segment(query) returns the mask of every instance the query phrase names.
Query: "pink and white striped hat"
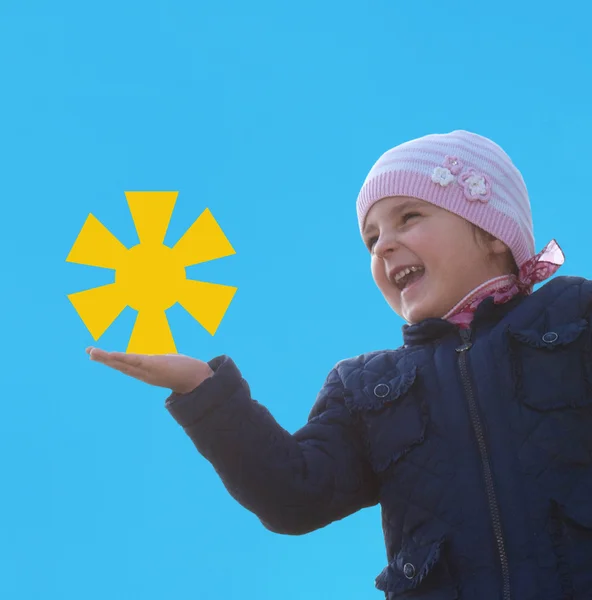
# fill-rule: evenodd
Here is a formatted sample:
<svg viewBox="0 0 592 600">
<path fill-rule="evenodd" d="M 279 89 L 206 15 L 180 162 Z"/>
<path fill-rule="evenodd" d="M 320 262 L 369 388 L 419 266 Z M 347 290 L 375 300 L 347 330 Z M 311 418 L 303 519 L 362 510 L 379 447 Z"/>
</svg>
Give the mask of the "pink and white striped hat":
<svg viewBox="0 0 592 600">
<path fill-rule="evenodd" d="M 507 245 L 523 275 L 525 270 L 531 271 L 542 256 L 535 256 L 532 216 L 528 192 L 522 175 L 502 148 L 489 139 L 467 131 L 458 130 L 445 134 L 432 134 L 406 142 L 385 152 L 372 167 L 360 191 L 356 205 L 360 231 L 362 232 L 367 214 L 374 203 L 386 197 L 397 196 L 409 196 L 418 198 L 454 213 L 493 235 Z M 547 259 L 552 249 L 555 263 L 563 263 L 563 256 L 555 241 L 545 247 Z M 522 277 L 532 285 L 533 277 Z M 540 281 L 541 271 L 536 279 Z"/>
</svg>

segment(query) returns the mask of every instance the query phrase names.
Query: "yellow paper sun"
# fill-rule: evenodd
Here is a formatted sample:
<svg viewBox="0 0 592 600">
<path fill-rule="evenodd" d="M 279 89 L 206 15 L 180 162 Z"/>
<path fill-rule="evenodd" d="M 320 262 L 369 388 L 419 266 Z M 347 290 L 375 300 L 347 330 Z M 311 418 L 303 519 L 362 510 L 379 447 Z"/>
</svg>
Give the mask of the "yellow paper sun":
<svg viewBox="0 0 592 600">
<path fill-rule="evenodd" d="M 205 210 L 171 249 L 163 243 L 178 194 L 177 192 L 126 192 L 127 200 L 140 242 L 129 250 L 104 226 L 90 213 L 65 261 L 116 270 L 114 283 L 68 295 L 70 301 L 95 340 L 99 339 L 125 308 L 129 306 L 138 312 L 126 352 L 149 354 L 177 353 L 165 311 L 177 302 L 210 333 L 214 335 L 238 288 L 186 279 L 185 267 L 235 254 L 234 250 L 209 210 Z"/>
</svg>

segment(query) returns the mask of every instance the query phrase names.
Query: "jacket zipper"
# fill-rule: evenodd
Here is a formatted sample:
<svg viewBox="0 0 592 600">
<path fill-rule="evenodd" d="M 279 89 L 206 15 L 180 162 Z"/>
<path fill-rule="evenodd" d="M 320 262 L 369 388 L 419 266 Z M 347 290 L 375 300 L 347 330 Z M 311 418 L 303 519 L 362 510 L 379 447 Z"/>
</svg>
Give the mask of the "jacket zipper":
<svg viewBox="0 0 592 600">
<path fill-rule="evenodd" d="M 511 600 L 509 573 L 508 563 L 499 511 L 489 457 L 482 426 L 474 396 L 467 365 L 467 352 L 472 346 L 470 329 L 461 329 L 460 333 L 463 344 L 455 349 L 459 356 L 459 366 L 469 410 L 470 417 L 477 440 L 481 459 L 489 506 L 498 553 L 501 565 L 503 584 L 503 600 Z"/>
</svg>

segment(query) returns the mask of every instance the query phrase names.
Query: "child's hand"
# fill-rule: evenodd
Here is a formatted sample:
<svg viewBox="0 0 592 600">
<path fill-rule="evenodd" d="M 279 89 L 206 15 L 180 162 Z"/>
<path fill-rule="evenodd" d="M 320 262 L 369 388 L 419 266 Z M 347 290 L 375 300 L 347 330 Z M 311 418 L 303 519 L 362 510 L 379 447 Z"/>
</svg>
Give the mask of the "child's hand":
<svg viewBox="0 0 592 600">
<path fill-rule="evenodd" d="M 90 359 L 99 362 L 151 385 L 168 388 L 177 393 L 181 394 L 190 392 L 214 373 L 206 362 L 179 354 L 155 355 L 147 355 L 118 352 L 109 352 L 89 346 L 86 351 L 89 355 Z"/>
</svg>

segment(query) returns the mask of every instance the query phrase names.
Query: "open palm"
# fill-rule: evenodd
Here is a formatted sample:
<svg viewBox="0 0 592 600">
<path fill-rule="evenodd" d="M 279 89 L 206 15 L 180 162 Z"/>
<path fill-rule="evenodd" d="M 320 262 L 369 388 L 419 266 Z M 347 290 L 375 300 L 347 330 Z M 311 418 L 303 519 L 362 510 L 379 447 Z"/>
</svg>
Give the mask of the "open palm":
<svg viewBox="0 0 592 600">
<path fill-rule="evenodd" d="M 180 354 L 148 355 L 118 352 L 110 352 L 94 347 L 88 347 L 86 351 L 90 359 L 108 366 L 134 378 L 155 386 L 168 388 L 177 393 L 189 393 L 214 373 L 206 362 Z"/>
</svg>

